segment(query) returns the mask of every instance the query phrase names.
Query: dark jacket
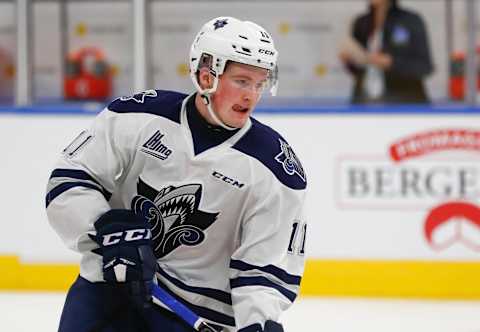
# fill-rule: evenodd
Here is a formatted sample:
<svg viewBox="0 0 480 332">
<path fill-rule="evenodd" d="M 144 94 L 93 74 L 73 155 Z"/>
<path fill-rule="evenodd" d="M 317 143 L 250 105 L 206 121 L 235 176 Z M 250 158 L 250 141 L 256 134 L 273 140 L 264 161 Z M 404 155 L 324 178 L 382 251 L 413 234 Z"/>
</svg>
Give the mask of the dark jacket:
<svg viewBox="0 0 480 332">
<path fill-rule="evenodd" d="M 428 99 L 423 82 L 423 78 L 430 74 L 433 69 L 427 34 L 424 23 L 420 16 L 412 12 L 399 8 L 396 2 L 392 0 L 392 3 L 385 20 L 383 34 L 382 52 L 392 56 L 392 66 L 384 72 L 384 78 L 385 84 L 384 95 L 380 98 L 380 102 L 389 103 L 426 103 Z M 354 21 L 352 35 L 362 46 L 366 47 L 369 37 L 373 30 L 373 7 L 370 7 L 370 11 L 366 14 L 359 17 Z M 368 98 L 363 91 L 363 85 L 365 69 L 350 65 L 349 67 L 355 78 L 355 83 L 352 102 L 357 103 L 368 102 Z"/>
</svg>

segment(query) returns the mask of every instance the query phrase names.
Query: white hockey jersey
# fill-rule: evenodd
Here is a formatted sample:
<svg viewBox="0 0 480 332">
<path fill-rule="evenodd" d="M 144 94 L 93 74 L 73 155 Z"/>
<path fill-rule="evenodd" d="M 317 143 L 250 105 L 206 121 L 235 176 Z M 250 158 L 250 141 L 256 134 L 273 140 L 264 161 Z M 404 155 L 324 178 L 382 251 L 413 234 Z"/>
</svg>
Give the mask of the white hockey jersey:
<svg viewBox="0 0 480 332">
<path fill-rule="evenodd" d="M 262 324 L 269 319 L 278 321 L 281 312 L 288 308 L 297 296 L 303 271 L 306 224 L 303 212 L 306 186 L 306 177 L 300 162 L 287 142 L 272 129 L 251 118 L 244 127 L 219 144 L 208 146 L 208 138 L 192 131 L 193 124 L 187 112 L 197 112 L 195 107 L 187 107 L 187 99 L 195 97 L 173 92 L 150 90 L 137 95 L 117 99 L 97 116 L 91 128 L 81 133 L 63 152 L 49 180 L 46 201 L 48 218 L 52 226 L 68 246 L 82 254 L 80 275 L 93 283 L 102 281 L 102 257 L 91 251 L 99 247 L 87 234 L 95 234 L 93 223 L 104 213 L 113 208 L 131 209 L 146 216 L 151 223 L 154 248 L 159 267 L 157 275 L 159 284 L 169 290 L 181 301 L 206 320 L 225 327 L 227 331 L 236 331 L 256 323 Z"/>
</svg>

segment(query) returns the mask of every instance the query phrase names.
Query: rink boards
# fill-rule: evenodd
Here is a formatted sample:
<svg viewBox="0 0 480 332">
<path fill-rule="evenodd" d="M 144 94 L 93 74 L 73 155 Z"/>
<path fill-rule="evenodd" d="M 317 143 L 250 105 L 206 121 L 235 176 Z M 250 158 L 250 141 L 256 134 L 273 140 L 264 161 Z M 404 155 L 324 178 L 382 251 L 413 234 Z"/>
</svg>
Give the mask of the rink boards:
<svg viewBox="0 0 480 332">
<path fill-rule="evenodd" d="M 280 131 L 300 158 L 307 173 L 309 190 L 308 207 L 307 264 L 302 286 L 302 295 L 344 295 L 480 299 L 480 221 L 477 216 L 480 187 L 480 129 L 477 124 L 480 114 L 477 109 L 460 106 L 374 108 L 337 106 L 333 107 L 304 105 L 297 107 L 261 107 L 254 117 Z M 66 249 L 48 225 L 43 207 L 46 181 L 59 152 L 82 129 L 90 124 L 97 110 L 94 105 L 81 109 L 76 105 L 52 107 L 0 108 L 1 147 L 4 152 L 1 175 L 3 208 L 1 212 L 0 259 L 0 289 L 65 290 L 78 272 L 76 255 Z"/>
</svg>

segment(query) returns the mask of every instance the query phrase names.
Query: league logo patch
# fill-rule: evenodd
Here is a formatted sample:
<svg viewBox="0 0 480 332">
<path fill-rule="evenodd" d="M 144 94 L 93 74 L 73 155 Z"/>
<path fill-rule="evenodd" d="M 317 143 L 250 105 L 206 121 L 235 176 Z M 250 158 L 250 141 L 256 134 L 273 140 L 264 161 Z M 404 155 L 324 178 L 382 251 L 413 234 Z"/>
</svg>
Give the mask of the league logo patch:
<svg viewBox="0 0 480 332">
<path fill-rule="evenodd" d="M 163 188 L 159 191 L 155 189 L 139 179 L 137 186 L 138 195 L 134 197 L 131 203 L 131 208 L 136 214 L 143 215 L 149 222 L 151 226 L 153 247 L 156 257 L 159 258 L 163 257 L 182 245 L 193 246 L 200 244 L 205 238 L 204 232 L 208 227 L 214 223 L 219 213 L 210 213 L 202 211 L 198 209 L 202 194 L 202 186 L 199 184 L 189 184 L 178 187 L 170 186 Z"/>
<path fill-rule="evenodd" d="M 142 146 L 141 151 L 152 156 L 157 158 L 161 160 L 165 160 L 171 155 L 172 151 L 166 145 L 162 143 L 162 138 L 165 136 L 158 129 Z"/>
<path fill-rule="evenodd" d="M 290 146 L 285 142 L 279 139 L 281 152 L 275 157 L 275 160 L 283 165 L 283 168 L 288 175 L 292 175 L 297 174 L 301 178 L 303 182 L 306 182 L 306 177 L 302 165 Z"/>
<path fill-rule="evenodd" d="M 131 96 L 124 96 L 120 97 L 120 100 L 123 101 L 127 101 L 132 100 L 136 102 L 137 103 L 141 103 L 142 105 L 145 101 L 145 98 L 148 97 L 157 97 L 157 92 L 154 90 L 147 90 L 141 93 Z"/>
</svg>

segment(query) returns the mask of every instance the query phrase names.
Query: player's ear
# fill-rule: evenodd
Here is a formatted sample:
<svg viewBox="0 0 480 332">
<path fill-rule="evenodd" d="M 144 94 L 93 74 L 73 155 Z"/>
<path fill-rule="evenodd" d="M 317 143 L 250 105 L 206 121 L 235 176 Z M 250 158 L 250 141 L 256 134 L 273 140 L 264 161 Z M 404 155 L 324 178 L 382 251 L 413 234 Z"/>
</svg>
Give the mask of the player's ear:
<svg viewBox="0 0 480 332">
<path fill-rule="evenodd" d="M 200 68 L 198 74 L 198 80 L 199 84 L 202 89 L 208 89 L 212 87 L 213 85 L 213 77 L 210 73 L 208 69 L 209 68 L 204 67 L 202 68 Z"/>
</svg>

